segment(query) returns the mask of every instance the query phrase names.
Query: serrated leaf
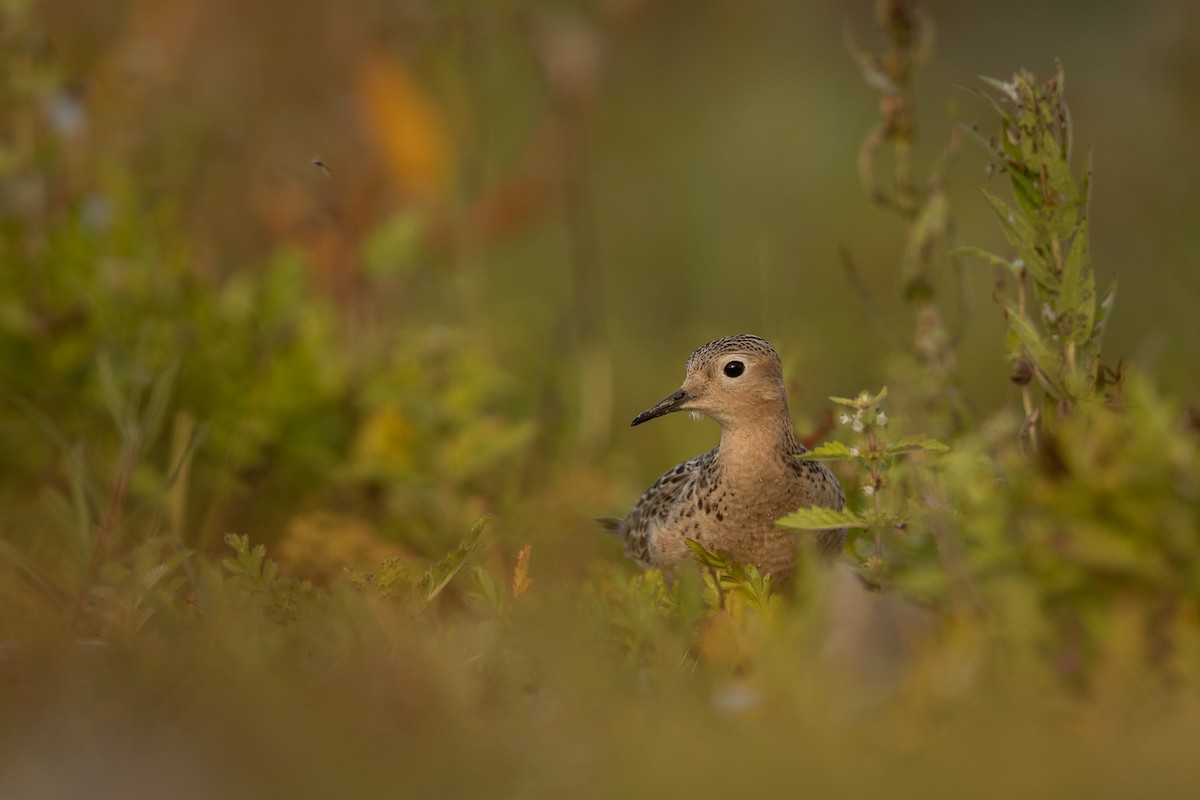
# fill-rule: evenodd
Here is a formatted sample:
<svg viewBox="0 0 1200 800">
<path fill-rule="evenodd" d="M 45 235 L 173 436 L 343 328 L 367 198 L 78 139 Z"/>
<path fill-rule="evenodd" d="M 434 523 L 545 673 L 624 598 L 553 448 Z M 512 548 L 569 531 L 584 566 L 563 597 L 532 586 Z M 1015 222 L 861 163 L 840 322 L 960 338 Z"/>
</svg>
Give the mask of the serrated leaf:
<svg viewBox="0 0 1200 800">
<path fill-rule="evenodd" d="M 1043 198 L 1034 185 L 1034 179 L 1031 175 L 1030 166 L 1027 160 L 1020 160 L 1015 163 L 1009 162 L 1006 170 L 1014 196 L 1017 200 L 1023 216 L 1035 218 L 1040 214 L 1043 203 Z M 1027 159 L 1022 154 L 1019 159 Z"/>
<path fill-rule="evenodd" d="M 1082 280 L 1079 300 L 1075 302 L 1074 317 L 1074 324 L 1069 331 L 1064 331 L 1064 335 L 1068 336 L 1072 342 L 1085 343 L 1092 337 L 1092 331 L 1096 317 L 1096 275 L 1089 269 Z"/>
<path fill-rule="evenodd" d="M 525 593 L 533 583 L 533 579 L 528 577 L 529 558 L 531 553 L 532 545 L 527 543 L 518 553 L 517 560 L 514 570 L 511 592 L 514 599 Z"/>
<path fill-rule="evenodd" d="M 1059 389 L 1058 376 L 1061 365 L 1061 358 L 1059 352 L 1049 345 L 1042 334 L 1016 307 L 1006 304 L 1006 308 L 1010 329 L 1018 338 L 1036 369 L 1039 378 L 1050 387 L 1055 389 Z"/>
<path fill-rule="evenodd" d="M 868 408 L 882 402 L 888 395 L 888 388 L 884 385 L 877 395 L 871 396 L 865 391 L 855 398 L 847 398 L 832 396 L 828 399 L 837 404 L 847 406 L 854 408 Z"/>
<path fill-rule="evenodd" d="M 974 126 L 963 123 L 959 123 L 959 128 L 966 133 L 966 135 L 993 155 L 1002 159 L 1002 154 L 993 146 L 993 142 L 981 134 Z M 961 86 L 977 96 L 989 100 L 993 99 L 979 90 Z"/>
<path fill-rule="evenodd" d="M 851 448 L 843 443 L 834 441 L 825 443 L 806 452 L 802 453 L 796 454 L 797 458 L 804 460 L 835 460 L 853 458 Z"/>
<path fill-rule="evenodd" d="M 791 530 L 829 530 L 852 527 L 857 528 L 867 527 L 865 520 L 857 514 L 846 509 L 838 510 L 817 506 L 799 509 L 777 520 L 776 526 Z"/>
<path fill-rule="evenodd" d="M 1047 276 L 1043 257 L 1034 249 L 1037 241 L 1036 233 L 1025 218 L 1017 213 L 1004 201 L 992 193 L 981 189 L 983 195 L 992 207 L 1000 222 L 1002 232 L 1008 242 L 1015 250 L 1035 280 L 1046 280 Z"/>
<path fill-rule="evenodd" d="M 771 576 L 762 574 L 755 566 L 732 563 L 722 555 L 711 550 L 698 541 L 691 539 L 685 539 L 685 544 L 697 562 L 712 571 L 711 578 L 715 580 L 718 589 L 722 591 L 737 591 L 747 598 L 761 610 L 766 610 L 769 604 L 772 581 Z"/>
<path fill-rule="evenodd" d="M 1027 152 L 1028 144 L 1027 131 L 1022 128 L 1020 121 L 1013 117 L 1006 117 L 1001 120 L 1000 132 L 998 138 L 1006 168 L 1019 170 L 1028 169 Z"/>
<path fill-rule="evenodd" d="M 478 591 L 470 594 L 468 599 L 476 604 L 498 613 L 504 610 L 507 602 L 503 596 L 499 586 L 489 573 L 481 566 L 476 565 L 471 569 Z"/>
<path fill-rule="evenodd" d="M 728 571 L 730 569 L 730 565 L 724 557 L 711 550 L 699 541 L 689 538 L 685 539 L 685 546 L 690 550 L 693 557 L 696 561 L 702 565 L 716 569 Z"/>
<path fill-rule="evenodd" d="M 1058 300 L 1057 310 L 1060 316 L 1066 317 L 1067 322 L 1062 333 L 1069 340 L 1082 343 L 1091 337 L 1095 312 L 1094 274 L 1089 268 L 1088 222 L 1085 218 L 1080 223 L 1072 241 L 1070 250 L 1064 263 L 1063 277 Z"/>
<path fill-rule="evenodd" d="M 475 523 L 456 549 L 429 567 L 417 584 L 416 589 L 425 605 L 436 598 L 451 580 L 462 568 L 467 560 L 478 548 L 482 531 L 491 517 L 483 516 Z"/>
<path fill-rule="evenodd" d="M 241 535 L 230 533 L 226 533 L 223 538 L 226 544 L 233 549 L 239 557 L 244 556 L 248 553 L 249 547 L 249 540 L 248 535 Z"/>
<path fill-rule="evenodd" d="M 140 576 L 141 581 L 144 587 L 148 589 L 154 588 L 159 581 L 173 570 L 173 566 L 168 563 L 159 563 L 149 569 Z"/>
<path fill-rule="evenodd" d="M 945 444 L 932 438 L 922 435 L 915 435 L 897 440 L 888 446 L 886 453 L 891 456 L 912 452 L 921 451 L 940 453 L 948 452 L 950 448 Z"/>
</svg>

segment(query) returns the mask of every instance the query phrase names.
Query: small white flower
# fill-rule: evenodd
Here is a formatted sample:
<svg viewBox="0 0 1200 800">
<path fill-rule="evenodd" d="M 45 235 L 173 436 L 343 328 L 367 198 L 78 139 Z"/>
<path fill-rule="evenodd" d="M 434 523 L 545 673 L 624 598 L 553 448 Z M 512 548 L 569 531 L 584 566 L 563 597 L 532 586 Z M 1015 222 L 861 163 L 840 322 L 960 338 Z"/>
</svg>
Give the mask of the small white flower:
<svg viewBox="0 0 1200 800">
<path fill-rule="evenodd" d="M 863 432 L 864 428 L 863 421 L 856 416 L 852 424 L 852 428 L 855 432 L 859 433 Z"/>
<path fill-rule="evenodd" d="M 850 456 L 856 458 L 860 455 L 860 451 L 858 447 L 854 447 L 849 450 Z"/>
<path fill-rule="evenodd" d="M 878 412 L 876 419 L 876 423 L 881 426 L 887 426 L 887 415 L 883 412 Z"/>
<path fill-rule="evenodd" d="M 839 416 L 839 422 L 844 425 L 849 424 L 851 420 L 850 416 L 844 413 Z"/>
<path fill-rule="evenodd" d="M 875 486 L 871 484 L 868 484 L 863 487 L 862 491 L 865 496 L 872 496 L 875 492 Z"/>
</svg>

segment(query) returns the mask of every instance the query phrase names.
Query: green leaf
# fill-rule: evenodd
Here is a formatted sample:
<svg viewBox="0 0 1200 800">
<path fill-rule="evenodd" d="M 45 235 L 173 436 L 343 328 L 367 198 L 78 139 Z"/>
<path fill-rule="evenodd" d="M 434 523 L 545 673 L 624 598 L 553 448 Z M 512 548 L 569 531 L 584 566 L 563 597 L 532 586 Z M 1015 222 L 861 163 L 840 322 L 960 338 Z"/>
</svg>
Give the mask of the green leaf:
<svg viewBox="0 0 1200 800">
<path fill-rule="evenodd" d="M 972 246 L 959 246 L 948 251 L 948 255 L 952 257 L 959 256 L 970 256 L 982 259 L 992 265 L 1004 268 L 1014 275 L 1019 274 L 1019 269 L 1011 259 L 1004 258 L 980 247 Z"/>
<path fill-rule="evenodd" d="M 772 580 L 769 575 L 764 576 L 755 566 L 729 562 L 724 556 L 709 549 L 694 539 L 685 539 L 685 543 L 692 555 L 700 565 L 711 569 L 720 591 L 735 591 L 740 593 L 760 609 L 765 611 L 769 605 Z"/>
<path fill-rule="evenodd" d="M 997 196 L 985 190 L 981 190 L 985 198 L 992 207 L 1000 222 L 1002 233 L 1024 263 L 1026 268 L 1036 281 L 1045 282 L 1048 277 L 1045 265 L 1045 260 L 1035 249 L 1039 236 L 1024 217 L 1016 213 L 1010 206 Z"/>
<path fill-rule="evenodd" d="M 1044 200 L 1041 194 L 1034 185 L 1034 179 L 1031 174 L 1031 165 L 1024 162 L 1009 163 L 1006 170 L 1013 193 L 1020 206 L 1022 214 L 1027 217 L 1036 218 L 1041 212 Z"/>
<path fill-rule="evenodd" d="M 700 542 L 689 538 L 685 540 L 685 545 L 691 552 L 694 559 L 703 566 L 710 567 L 714 569 L 726 571 L 730 570 L 731 566 L 726 559 L 708 548 Z"/>
<path fill-rule="evenodd" d="M 825 443 L 804 453 L 797 454 L 797 458 L 804 460 L 837 460 L 854 458 L 850 447 L 840 442 L 833 441 Z"/>
<path fill-rule="evenodd" d="M 1044 151 L 1047 155 L 1044 160 L 1047 179 L 1047 184 L 1044 188 L 1055 226 L 1055 233 L 1061 238 L 1068 234 L 1078 214 L 1080 194 L 1067 156 L 1062 153 L 1062 148 L 1053 129 L 1053 123 L 1048 120 L 1046 124 L 1052 129 L 1046 131 L 1043 138 Z"/>
<path fill-rule="evenodd" d="M 866 521 L 860 516 L 846 509 L 839 510 L 823 507 L 814 506 L 807 508 L 802 508 L 777 520 L 776 526 L 791 530 L 829 530 L 849 527 L 860 528 L 868 527 Z"/>
<path fill-rule="evenodd" d="M 1037 370 L 1040 378 L 1053 388 L 1058 388 L 1058 376 L 1062 366 L 1060 353 L 1048 343 L 1040 331 L 1014 306 L 1006 303 L 1005 307 L 1011 331 L 1015 333 Z"/>
<path fill-rule="evenodd" d="M 991 140 L 979 133 L 975 126 L 959 123 L 959 128 L 966 133 L 966 135 L 992 154 L 997 157 L 1002 157 L 1002 153 L 998 152 Z M 992 102 L 992 98 L 979 90 L 968 87 L 960 87 L 966 88 L 969 92 Z"/>
<path fill-rule="evenodd" d="M 469 599 L 476 604 L 497 613 L 503 612 L 507 604 L 507 599 L 499 585 L 491 575 L 482 566 L 473 566 L 472 573 L 479 591 L 470 595 Z"/>
<path fill-rule="evenodd" d="M 429 567 L 415 587 L 423 603 L 427 604 L 436 597 L 462 568 L 468 559 L 478 548 L 482 532 L 491 517 L 485 515 L 476 522 L 456 549 Z"/>
<path fill-rule="evenodd" d="M 147 444 L 154 442 L 161 430 L 168 406 L 176 385 L 181 365 L 181 359 L 177 357 L 172 362 L 155 380 L 140 424 L 142 437 Z"/>
<path fill-rule="evenodd" d="M 885 385 L 876 396 L 871 396 L 865 391 L 858 396 L 854 398 L 830 397 L 829 399 L 836 404 L 843 405 L 855 408 L 869 408 L 883 401 L 888 396 L 888 390 Z"/>
<path fill-rule="evenodd" d="M 1062 329 L 1063 336 L 1071 341 L 1084 342 L 1091 336 L 1095 311 L 1094 273 L 1089 269 L 1088 222 L 1083 219 L 1074 235 L 1068 255 L 1065 261 L 1060 291 L 1058 296 L 1056 312 L 1064 319 Z"/>
</svg>

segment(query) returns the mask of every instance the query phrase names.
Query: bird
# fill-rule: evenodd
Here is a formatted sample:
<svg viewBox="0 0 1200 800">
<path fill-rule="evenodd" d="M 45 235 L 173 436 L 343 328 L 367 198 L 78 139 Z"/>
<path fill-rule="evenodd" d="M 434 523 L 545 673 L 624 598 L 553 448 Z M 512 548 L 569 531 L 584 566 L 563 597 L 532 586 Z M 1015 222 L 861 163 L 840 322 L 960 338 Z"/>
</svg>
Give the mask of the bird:
<svg viewBox="0 0 1200 800">
<path fill-rule="evenodd" d="M 776 527 L 776 520 L 802 507 L 821 506 L 842 510 L 846 497 L 835 475 L 821 462 L 797 458 L 807 450 L 795 438 L 779 354 L 769 342 L 755 335 L 743 334 L 716 339 L 696 349 L 687 360 L 686 377 L 679 389 L 633 418 L 632 427 L 677 411 L 689 411 L 694 418 L 709 417 L 721 426 L 719 445 L 668 470 L 644 492 L 624 518 L 600 520 L 603 525 L 623 539 L 625 554 L 646 568 L 658 568 L 671 577 L 692 560 L 687 542 L 693 540 L 732 562 L 756 567 L 762 574 L 789 581 L 797 564 L 798 533 Z M 842 553 L 846 535 L 845 528 L 816 532 L 816 550 L 825 560 L 833 561 Z"/>
</svg>

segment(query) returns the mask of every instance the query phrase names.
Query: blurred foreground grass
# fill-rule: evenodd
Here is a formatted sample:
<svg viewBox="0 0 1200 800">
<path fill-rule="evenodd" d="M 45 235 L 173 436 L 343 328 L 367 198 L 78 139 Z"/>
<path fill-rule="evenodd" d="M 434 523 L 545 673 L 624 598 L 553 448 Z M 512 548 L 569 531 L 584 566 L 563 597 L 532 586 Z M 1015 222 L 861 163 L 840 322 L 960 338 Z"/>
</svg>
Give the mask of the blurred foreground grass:
<svg viewBox="0 0 1200 800">
<path fill-rule="evenodd" d="M 859 160 L 877 201 L 895 213 L 903 332 L 870 383 L 890 390 L 853 397 L 825 452 L 841 454 L 857 532 L 838 571 L 806 570 L 794 589 L 770 594 L 760 576 L 722 569 L 670 585 L 627 564 L 589 517 L 622 508 L 671 457 L 656 449 L 640 465 L 607 452 L 614 379 L 647 384 L 667 343 L 700 326 L 677 308 L 655 309 L 666 336 L 632 348 L 604 321 L 639 309 L 605 310 L 592 186 L 588 146 L 606 68 L 666 11 L 603 3 L 565 13 L 530 4 L 505 12 L 413 4 L 389 19 L 403 48 L 368 48 L 371 14 L 352 15 L 334 37 L 357 64 L 353 84 L 363 140 L 379 143 L 359 161 L 292 151 L 303 169 L 269 170 L 225 209 L 190 170 L 224 170 L 246 142 L 213 140 L 181 106 L 156 102 L 186 49 L 163 51 L 137 87 L 120 82 L 121 60 L 146 51 L 101 48 L 83 90 L 30 9 L 20 2 L 4 6 L 0 336 L 0 797 L 579 796 L 661 795 L 1190 796 L 1200 776 L 1200 428 L 1195 410 L 1164 391 L 1151 371 L 1101 358 L 1100 337 L 1110 308 L 1091 271 L 1088 188 L 1056 106 L 1061 85 L 1021 74 L 992 88 L 996 106 L 975 131 L 1008 181 L 986 183 L 1005 241 L 987 245 L 1000 267 L 993 362 L 1008 354 L 1015 393 L 972 403 L 953 332 L 955 249 L 951 158 L 924 177 L 905 160 L 916 151 L 911 74 L 926 56 L 903 3 L 882 3 L 885 56 L 857 53 L 883 112 Z M 498 115 L 495 134 L 519 165 L 497 178 L 488 147 L 464 141 L 465 117 L 498 100 L 481 90 L 505 77 L 504 105 L 531 110 L 529 131 Z M 211 20 L 190 3 L 128 8 L 128 36 L 179 44 Z M 563 211 L 561 262 L 525 243 L 550 211 Z M 795 315 L 813 340 L 824 325 L 867 331 L 859 311 Z M 770 295 L 771 241 L 761 241 L 762 292 Z M 523 278 L 508 286 L 502 271 L 533 254 Z M 866 593 L 854 572 L 885 589 Z M 657 373 L 650 399 L 672 381 Z M 146 112 L 148 129 L 123 127 Z"/>
</svg>

